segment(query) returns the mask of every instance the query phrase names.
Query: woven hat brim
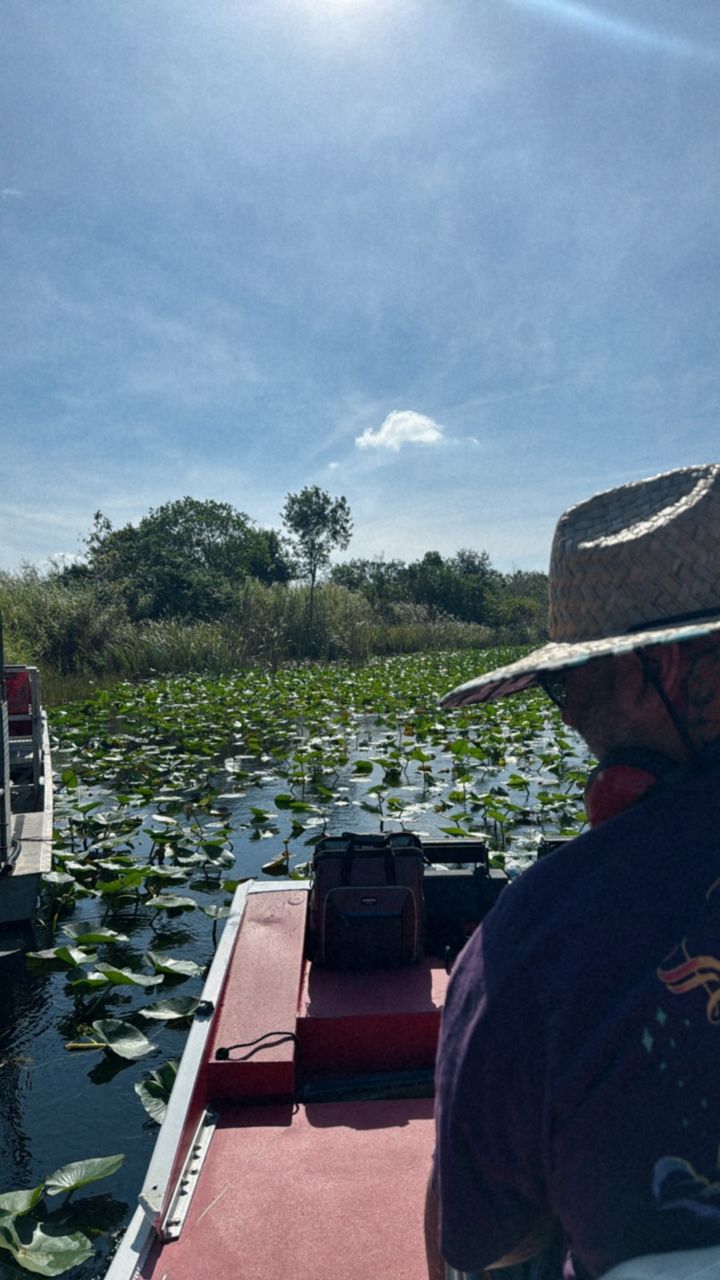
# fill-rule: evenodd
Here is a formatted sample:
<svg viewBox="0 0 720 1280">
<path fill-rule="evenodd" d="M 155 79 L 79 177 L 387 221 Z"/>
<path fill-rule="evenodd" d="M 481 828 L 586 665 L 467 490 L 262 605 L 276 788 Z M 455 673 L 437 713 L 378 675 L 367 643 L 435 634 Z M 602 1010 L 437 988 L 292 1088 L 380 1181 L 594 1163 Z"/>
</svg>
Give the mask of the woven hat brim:
<svg viewBox="0 0 720 1280">
<path fill-rule="evenodd" d="M 623 654 L 645 646 L 690 640 L 720 631 L 720 617 L 690 625 L 647 629 L 642 631 L 574 643 L 550 643 L 532 652 L 516 662 L 484 674 L 456 687 L 442 698 L 439 705 L 445 709 L 490 701 L 519 692 L 536 684 L 538 674 L 581 665 L 596 657 Z"/>
</svg>

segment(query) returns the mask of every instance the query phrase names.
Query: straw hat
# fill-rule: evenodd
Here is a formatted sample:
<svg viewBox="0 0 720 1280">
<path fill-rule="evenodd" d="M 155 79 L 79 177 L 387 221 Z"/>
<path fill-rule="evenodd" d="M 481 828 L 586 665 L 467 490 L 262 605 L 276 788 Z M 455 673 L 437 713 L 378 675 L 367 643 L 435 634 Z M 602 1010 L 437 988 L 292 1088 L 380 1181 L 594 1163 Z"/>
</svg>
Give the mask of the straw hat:
<svg viewBox="0 0 720 1280">
<path fill-rule="evenodd" d="M 575 666 L 602 655 L 619 654 L 647 645 L 694 638 L 720 629 L 720 463 L 683 468 L 596 495 L 562 514 L 555 532 L 549 574 L 549 643 L 514 663 L 482 675 L 454 689 L 441 700 L 444 708 L 491 700 L 533 686 L 539 673 Z"/>
</svg>

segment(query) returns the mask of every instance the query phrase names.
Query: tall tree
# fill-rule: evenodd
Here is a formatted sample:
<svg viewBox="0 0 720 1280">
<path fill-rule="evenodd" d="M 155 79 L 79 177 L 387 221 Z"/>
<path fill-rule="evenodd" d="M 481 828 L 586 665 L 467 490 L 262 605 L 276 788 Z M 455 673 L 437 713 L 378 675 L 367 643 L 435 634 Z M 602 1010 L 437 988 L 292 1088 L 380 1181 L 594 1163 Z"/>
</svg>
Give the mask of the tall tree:
<svg viewBox="0 0 720 1280">
<path fill-rule="evenodd" d="M 319 570 L 328 564 L 332 550 L 348 547 L 352 532 L 352 520 L 349 507 L 345 497 L 335 498 L 315 484 L 295 494 L 288 494 L 281 514 L 303 576 L 308 579 L 310 586 L 309 609 L 309 627 L 313 624 L 315 584 Z"/>
</svg>

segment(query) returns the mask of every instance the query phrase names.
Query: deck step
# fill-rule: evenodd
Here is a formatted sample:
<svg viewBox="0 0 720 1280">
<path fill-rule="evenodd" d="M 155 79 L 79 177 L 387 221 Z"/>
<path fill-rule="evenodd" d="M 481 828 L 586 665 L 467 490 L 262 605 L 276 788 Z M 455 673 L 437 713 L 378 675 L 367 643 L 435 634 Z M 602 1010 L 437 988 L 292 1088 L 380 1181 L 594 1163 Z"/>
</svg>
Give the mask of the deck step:
<svg viewBox="0 0 720 1280">
<path fill-rule="evenodd" d="M 449 975 L 439 959 L 425 956 L 419 963 L 401 969 L 348 972 L 324 970 L 316 966 L 307 966 L 300 998 L 298 1033 L 303 1077 L 311 1079 L 318 1075 L 337 1076 L 349 1073 L 408 1072 L 432 1068 L 435 1058 L 441 1013 Z"/>
</svg>

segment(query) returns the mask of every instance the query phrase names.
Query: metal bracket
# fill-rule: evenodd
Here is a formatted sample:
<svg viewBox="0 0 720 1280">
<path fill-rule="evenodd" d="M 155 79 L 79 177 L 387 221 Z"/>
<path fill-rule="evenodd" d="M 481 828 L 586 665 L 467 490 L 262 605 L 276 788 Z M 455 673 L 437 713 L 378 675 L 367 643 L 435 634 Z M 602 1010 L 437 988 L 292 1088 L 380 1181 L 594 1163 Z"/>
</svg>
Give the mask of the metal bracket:
<svg viewBox="0 0 720 1280">
<path fill-rule="evenodd" d="M 160 1227 L 160 1236 L 165 1241 L 174 1240 L 179 1237 L 198 1183 L 200 1172 L 208 1151 L 217 1123 L 217 1114 L 205 1111 L 200 1121 L 169 1205 Z"/>
</svg>

